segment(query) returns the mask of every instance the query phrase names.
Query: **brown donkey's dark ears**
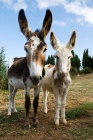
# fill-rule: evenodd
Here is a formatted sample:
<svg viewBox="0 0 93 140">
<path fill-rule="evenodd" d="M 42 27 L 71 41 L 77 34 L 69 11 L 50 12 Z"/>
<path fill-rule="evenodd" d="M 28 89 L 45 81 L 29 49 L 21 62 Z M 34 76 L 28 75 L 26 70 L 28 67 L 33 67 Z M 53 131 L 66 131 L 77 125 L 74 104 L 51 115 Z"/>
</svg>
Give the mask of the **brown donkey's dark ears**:
<svg viewBox="0 0 93 140">
<path fill-rule="evenodd" d="M 27 40 L 29 39 L 32 33 L 32 32 L 29 26 L 27 19 L 25 15 L 24 9 L 22 9 L 19 11 L 18 18 L 19 26 L 22 33 L 26 36 Z M 48 10 L 50 9 L 46 10 L 45 18 L 44 18 L 42 27 L 38 34 L 38 36 L 39 36 L 43 39 L 46 37 L 51 27 L 52 21 L 52 14 L 50 10 Z"/>
<path fill-rule="evenodd" d="M 42 37 L 42 39 L 46 39 L 45 38 L 50 30 L 52 23 L 52 14 L 50 10 L 48 9 L 46 10 L 45 19 L 44 17 L 42 28 L 38 34 L 38 35 Z"/>
<path fill-rule="evenodd" d="M 22 9 L 19 11 L 18 18 L 19 26 L 21 31 L 25 36 L 27 39 L 27 41 L 30 37 L 32 33 L 32 32 L 29 26 L 27 19 L 25 15 L 24 9 Z"/>
</svg>

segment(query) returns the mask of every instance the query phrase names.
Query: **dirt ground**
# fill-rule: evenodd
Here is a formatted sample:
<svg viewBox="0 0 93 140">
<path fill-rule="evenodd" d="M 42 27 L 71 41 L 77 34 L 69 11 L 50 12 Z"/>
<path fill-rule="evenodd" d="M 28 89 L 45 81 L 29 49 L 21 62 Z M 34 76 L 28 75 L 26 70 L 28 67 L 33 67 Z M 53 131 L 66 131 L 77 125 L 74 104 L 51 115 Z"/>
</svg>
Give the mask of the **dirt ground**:
<svg viewBox="0 0 93 140">
<path fill-rule="evenodd" d="M 54 98 L 53 94 L 49 94 L 48 99 L 48 113 L 44 115 L 43 111 L 42 90 L 40 93 L 40 97 L 38 110 L 38 114 L 39 126 L 37 129 L 33 128 L 32 123 L 33 107 L 31 107 L 30 117 L 31 127 L 30 129 L 26 130 L 23 129 L 25 120 L 25 116 L 24 99 L 24 91 L 20 89 L 17 93 L 15 100 L 16 107 L 18 111 L 18 112 L 11 115 L 12 116 L 7 116 L 8 100 L 8 91 L 4 91 L 0 90 L 0 140 L 93 140 L 93 91 L 93 73 L 91 74 L 76 76 L 72 78 L 72 82 L 67 96 L 66 113 L 66 116 L 68 124 L 67 126 L 66 126 L 62 124 L 61 120 L 60 119 L 60 124 L 57 128 L 54 124 L 55 109 L 54 104 Z M 31 90 L 31 101 L 33 101 L 33 90 Z M 74 116 L 73 118 L 73 114 L 77 114 Z M 86 108 L 85 110 L 86 106 L 87 104 L 87 110 Z M 87 103 L 88 104 L 90 105 L 88 107 Z M 80 111 L 81 108 L 81 113 Z"/>
</svg>

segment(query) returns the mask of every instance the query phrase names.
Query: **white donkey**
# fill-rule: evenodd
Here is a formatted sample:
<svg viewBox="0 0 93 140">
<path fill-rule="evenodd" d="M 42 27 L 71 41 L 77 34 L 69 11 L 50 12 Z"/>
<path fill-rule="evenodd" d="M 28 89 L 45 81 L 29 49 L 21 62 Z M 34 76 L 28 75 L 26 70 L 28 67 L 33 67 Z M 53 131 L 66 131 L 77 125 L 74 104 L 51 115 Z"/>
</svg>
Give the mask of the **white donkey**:
<svg viewBox="0 0 93 140">
<path fill-rule="evenodd" d="M 20 58 L 14 58 L 9 65 L 8 70 L 8 76 L 9 94 L 9 104 L 8 115 L 11 115 L 11 111 L 16 112 L 17 110 L 15 109 L 14 100 L 15 95 L 18 89 L 24 89 L 25 91 L 25 100 L 26 118 L 25 127 L 30 127 L 29 118 L 29 111 L 31 106 L 30 95 L 30 89 L 33 88 L 34 88 L 34 99 L 33 104 L 34 110 L 33 123 L 34 127 L 37 127 L 37 122 L 38 122 L 36 117 L 37 115 L 37 111 L 39 95 L 40 87 L 42 78 L 44 75 L 44 66 L 46 54 L 47 46 L 44 40 L 49 31 L 51 27 L 52 21 L 52 14 L 50 10 L 47 10 L 46 13 L 41 30 L 38 32 L 32 32 L 29 26 L 23 9 L 22 8 L 19 12 L 18 19 L 20 28 L 22 32 L 26 37 L 27 38 L 27 42 L 25 44 L 24 48 L 26 52 L 26 57 Z"/>
<path fill-rule="evenodd" d="M 49 65 L 51 64 L 45 66 L 45 75 L 43 79 L 42 80 L 43 97 L 44 105 L 44 112 L 47 113 L 47 101 L 48 91 L 54 94 L 55 98 L 55 104 L 56 114 L 54 120 L 56 125 L 59 125 L 59 114 L 61 109 L 61 118 L 63 123 L 66 124 L 67 124 L 66 117 L 65 119 L 65 114 L 66 98 L 69 87 L 71 80 L 69 73 L 71 65 L 70 59 L 72 58 L 72 54 L 71 51 L 74 47 L 76 43 L 76 33 L 77 32 L 73 31 L 69 41 L 68 42 L 65 46 L 60 45 L 59 41 L 55 37 L 53 32 L 51 32 L 50 37 L 50 41 L 52 46 L 56 51 L 54 56 L 56 59 L 56 64 L 53 66 Z"/>
</svg>

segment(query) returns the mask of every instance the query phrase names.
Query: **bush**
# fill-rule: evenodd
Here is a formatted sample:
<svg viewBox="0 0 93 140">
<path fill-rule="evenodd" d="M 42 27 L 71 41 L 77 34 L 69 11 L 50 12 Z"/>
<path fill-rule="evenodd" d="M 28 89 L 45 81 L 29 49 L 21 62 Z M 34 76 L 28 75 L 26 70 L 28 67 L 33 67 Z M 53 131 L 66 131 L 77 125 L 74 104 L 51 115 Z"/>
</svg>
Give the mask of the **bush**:
<svg viewBox="0 0 93 140">
<path fill-rule="evenodd" d="M 88 67 L 85 67 L 83 71 L 85 75 L 86 74 L 92 73 L 92 69 Z"/>
<path fill-rule="evenodd" d="M 8 82 L 6 72 L 6 64 L 4 51 L 4 47 L 2 47 L 0 51 L 0 89 L 7 89 Z"/>
<path fill-rule="evenodd" d="M 78 75 L 78 69 L 77 71 L 76 67 L 71 67 L 70 73 L 72 77 L 73 76 Z"/>
<path fill-rule="evenodd" d="M 79 74 L 84 74 L 84 70 L 79 70 Z"/>
<path fill-rule="evenodd" d="M 7 76 L 6 78 L 0 81 L 0 89 L 7 90 L 8 90 L 8 81 Z"/>
</svg>

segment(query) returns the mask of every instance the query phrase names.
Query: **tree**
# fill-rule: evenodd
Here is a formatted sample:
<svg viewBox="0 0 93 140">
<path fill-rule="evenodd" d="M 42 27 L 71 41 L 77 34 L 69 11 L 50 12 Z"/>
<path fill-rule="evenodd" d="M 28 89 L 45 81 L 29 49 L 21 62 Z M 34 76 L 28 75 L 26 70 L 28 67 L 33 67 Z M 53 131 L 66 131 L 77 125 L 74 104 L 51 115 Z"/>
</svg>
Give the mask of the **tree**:
<svg viewBox="0 0 93 140">
<path fill-rule="evenodd" d="M 91 68 L 93 71 L 93 55 L 91 58 Z"/>
<path fill-rule="evenodd" d="M 82 60 L 82 64 L 84 70 L 85 64 L 85 49 L 84 51 Z"/>
<path fill-rule="evenodd" d="M 7 82 L 6 69 L 6 64 L 4 50 L 5 52 L 4 47 L 2 47 L 0 51 L 0 88 L 2 89 L 6 89 L 7 87 Z"/>
<path fill-rule="evenodd" d="M 87 49 L 85 50 L 84 51 L 82 61 L 82 63 L 83 69 L 87 67 L 91 68 L 93 71 L 93 57 L 89 56 L 89 50 Z"/>
<path fill-rule="evenodd" d="M 45 64 L 50 64 L 55 65 L 55 60 L 52 54 L 51 56 L 49 55 L 47 59 Z"/>
<path fill-rule="evenodd" d="M 80 65 L 81 67 L 81 62 L 78 56 L 78 55 L 75 54 L 74 51 L 72 51 L 73 57 L 71 60 L 71 66 L 75 68 L 79 71 Z"/>
<path fill-rule="evenodd" d="M 51 64 L 54 65 L 55 65 L 55 60 L 52 54 L 51 57 Z"/>
<path fill-rule="evenodd" d="M 46 64 L 50 64 L 51 63 L 51 59 L 49 54 L 47 61 L 46 59 Z"/>
</svg>

